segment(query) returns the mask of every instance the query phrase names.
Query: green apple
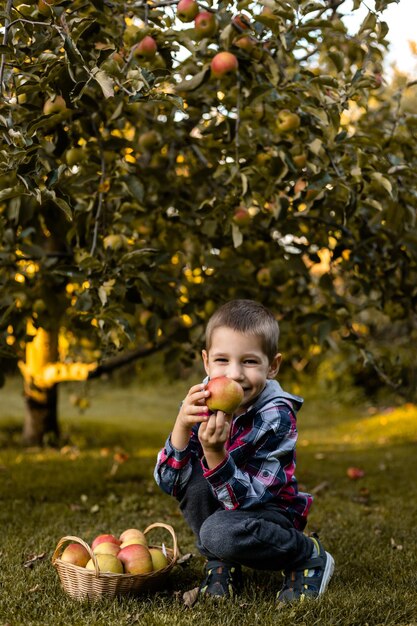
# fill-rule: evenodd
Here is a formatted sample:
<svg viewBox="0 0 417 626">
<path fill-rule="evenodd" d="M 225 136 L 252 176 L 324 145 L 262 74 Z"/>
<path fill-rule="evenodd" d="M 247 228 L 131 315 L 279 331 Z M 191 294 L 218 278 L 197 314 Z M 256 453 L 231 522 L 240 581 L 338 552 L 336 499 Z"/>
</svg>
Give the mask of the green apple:
<svg viewBox="0 0 417 626">
<path fill-rule="evenodd" d="M 43 106 L 43 111 L 44 115 L 49 115 L 63 112 L 67 110 L 67 106 L 65 101 L 63 97 L 58 94 L 52 98 L 48 98 L 45 102 Z"/>
<path fill-rule="evenodd" d="M 118 552 L 120 551 L 120 547 L 118 544 L 110 542 L 105 542 L 97 544 L 93 550 L 94 554 L 98 555 L 99 554 L 111 554 L 115 556 L 117 556 Z"/>
<path fill-rule="evenodd" d="M 215 411 L 220 410 L 227 414 L 233 414 L 242 402 L 244 396 L 244 392 L 240 384 L 232 379 L 225 376 L 221 376 L 208 380 L 207 389 L 210 393 L 210 395 L 206 400 L 206 404 L 210 411 Z"/>
<path fill-rule="evenodd" d="M 158 548 L 149 548 L 149 552 L 150 552 L 154 571 L 161 569 L 162 569 L 168 565 L 168 560 L 167 558 L 162 551 Z"/>
<path fill-rule="evenodd" d="M 300 127 L 300 118 L 297 114 L 286 109 L 278 111 L 278 118 L 276 124 L 279 132 L 289 132 L 296 129 Z"/>
<path fill-rule="evenodd" d="M 98 564 L 99 571 L 103 573 L 113 573 L 122 574 L 124 570 L 122 562 L 115 556 L 111 554 L 97 554 L 96 557 Z M 89 570 L 95 571 L 93 559 L 90 559 L 86 565 L 86 569 Z"/>
</svg>

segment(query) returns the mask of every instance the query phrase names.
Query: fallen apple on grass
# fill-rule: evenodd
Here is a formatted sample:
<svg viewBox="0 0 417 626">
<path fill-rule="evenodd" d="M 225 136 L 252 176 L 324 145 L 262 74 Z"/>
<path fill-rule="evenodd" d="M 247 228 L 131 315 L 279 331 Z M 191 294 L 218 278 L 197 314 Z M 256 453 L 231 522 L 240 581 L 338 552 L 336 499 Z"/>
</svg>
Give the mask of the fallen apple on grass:
<svg viewBox="0 0 417 626">
<path fill-rule="evenodd" d="M 80 544 L 76 543 L 70 543 L 64 550 L 60 558 L 64 562 L 73 564 L 84 568 L 90 559 L 90 556 L 86 548 Z"/>
<path fill-rule="evenodd" d="M 207 390 L 210 391 L 210 395 L 206 400 L 206 404 L 210 411 L 215 411 L 220 410 L 227 414 L 233 414 L 242 402 L 244 396 L 244 392 L 240 384 L 232 379 L 225 376 L 219 376 L 208 381 Z"/>
</svg>

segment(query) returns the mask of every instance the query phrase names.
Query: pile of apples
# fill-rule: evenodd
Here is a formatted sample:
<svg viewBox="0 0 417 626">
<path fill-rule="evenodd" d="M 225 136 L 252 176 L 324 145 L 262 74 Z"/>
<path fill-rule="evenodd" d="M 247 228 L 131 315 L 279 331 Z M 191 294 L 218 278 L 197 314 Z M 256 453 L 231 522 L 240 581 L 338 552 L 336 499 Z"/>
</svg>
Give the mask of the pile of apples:
<svg viewBox="0 0 417 626">
<path fill-rule="evenodd" d="M 91 549 L 95 555 L 98 563 L 99 571 L 104 573 L 129 574 L 145 574 L 162 569 L 167 566 L 169 561 L 163 550 L 155 547 L 148 547 L 147 540 L 143 532 L 133 528 L 123 531 L 119 538 L 111 534 L 100 534 L 92 542 Z M 94 562 L 86 548 L 78 543 L 69 543 L 60 557 L 62 561 L 95 571 Z"/>
</svg>

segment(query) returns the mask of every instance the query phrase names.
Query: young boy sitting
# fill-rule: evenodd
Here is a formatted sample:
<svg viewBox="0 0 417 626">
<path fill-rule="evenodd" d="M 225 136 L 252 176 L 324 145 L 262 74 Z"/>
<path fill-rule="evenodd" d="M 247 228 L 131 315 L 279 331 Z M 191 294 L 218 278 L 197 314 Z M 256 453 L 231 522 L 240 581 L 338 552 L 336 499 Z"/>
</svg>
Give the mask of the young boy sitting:
<svg viewBox="0 0 417 626">
<path fill-rule="evenodd" d="M 192 386 L 181 406 L 172 431 L 158 457 L 154 477 L 163 490 L 177 499 L 184 518 L 196 536 L 198 550 L 207 560 L 204 579 L 199 588 L 200 594 L 231 597 L 240 591 L 242 580 L 241 566 L 264 570 L 284 570 L 284 583 L 277 595 L 278 602 L 288 602 L 321 595 L 325 591 L 333 572 L 335 562 L 316 537 L 307 537 L 303 532 L 312 500 L 309 494 L 299 492 L 295 475 L 296 413 L 304 400 L 284 391 L 275 379 L 282 359 L 278 349 L 279 328 L 276 319 L 264 306 L 251 300 L 233 300 L 222 306 L 209 320 L 206 331 L 206 349 L 201 353 L 208 379 L 225 376 L 238 382 L 244 390 L 243 401 L 232 416 L 220 411 L 210 413 L 205 403 L 210 394 L 205 383 Z"/>
</svg>

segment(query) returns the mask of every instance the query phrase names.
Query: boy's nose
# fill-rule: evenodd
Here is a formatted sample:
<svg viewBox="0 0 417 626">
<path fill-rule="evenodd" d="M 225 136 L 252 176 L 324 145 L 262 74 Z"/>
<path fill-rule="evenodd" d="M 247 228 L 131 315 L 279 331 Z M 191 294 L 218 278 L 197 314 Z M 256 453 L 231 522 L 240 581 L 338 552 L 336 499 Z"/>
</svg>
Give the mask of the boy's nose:
<svg viewBox="0 0 417 626">
<path fill-rule="evenodd" d="M 227 377 L 228 377 L 236 381 L 241 381 L 243 378 L 243 372 L 242 367 L 238 364 L 236 364 L 230 363 L 228 369 L 227 373 Z"/>
</svg>

